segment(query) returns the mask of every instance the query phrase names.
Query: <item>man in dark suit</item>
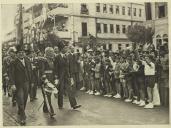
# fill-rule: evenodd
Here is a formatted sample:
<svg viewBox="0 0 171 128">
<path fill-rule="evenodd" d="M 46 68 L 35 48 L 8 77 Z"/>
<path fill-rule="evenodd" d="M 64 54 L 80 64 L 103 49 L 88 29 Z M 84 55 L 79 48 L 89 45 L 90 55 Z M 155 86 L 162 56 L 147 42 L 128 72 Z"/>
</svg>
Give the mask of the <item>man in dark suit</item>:
<svg viewBox="0 0 171 128">
<path fill-rule="evenodd" d="M 75 54 L 74 51 L 74 47 L 70 47 L 70 51 L 71 51 L 68 56 L 69 66 L 69 71 L 71 75 L 72 79 L 73 78 L 75 85 L 74 84 L 75 88 L 79 89 L 79 65 L 78 58 L 78 54 Z"/>
<path fill-rule="evenodd" d="M 36 94 L 37 96 L 37 92 L 38 80 L 38 58 L 37 60 L 36 55 L 33 50 L 32 52 L 31 50 L 31 54 L 30 52 L 29 57 L 31 64 L 33 74 L 33 78 L 32 81 L 33 79 L 32 83 L 34 83 L 34 87 L 33 85 L 30 89 L 30 100 L 31 102 L 37 99 Z"/>
<path fill-rule="evenodd" d="M 62 109 L 63 107 L 63 97 L 65 90 L 67 93 L 69 98 L 70 104 L 73 109 L 77 109 L 77 108 L 81 107 L 81 105 L 77 105 L 76 98 L 75 100 L 75 95 L 72 89 L 73 83 L 72 85 L 73 81 L 73 78 L 71 78 L 71 73 L 70 75 L 69 69 L 68 56 L 66 54 L 67 50 L 66 47 L 62 46 L 60 48 L 60 53 L 55 59 L 55 73 L 56 77 L 59 81 L 58 91 L 59 89 L 58 96 L 58 103 L 59 109 Z"/>
<path fill-rule="evenodd" d="M 25 111 L 28 95 L 30 87 L 30 85 L 34 85 L 30 82 L 32 82 L 32 74 L 31 63 L 27 56 L 26 58 L 25 55 L 22 45 L 17 45 L 17 57 L 14 61 L 10 66 L 10 71 L 9 75 L 11 88 L 12 90 L 16 90 L 16 96 L 18 107 L 18 113 L 21 125 L 25 125 L 26 121 L 25 123 L 26 118 Z"/>
</svg>

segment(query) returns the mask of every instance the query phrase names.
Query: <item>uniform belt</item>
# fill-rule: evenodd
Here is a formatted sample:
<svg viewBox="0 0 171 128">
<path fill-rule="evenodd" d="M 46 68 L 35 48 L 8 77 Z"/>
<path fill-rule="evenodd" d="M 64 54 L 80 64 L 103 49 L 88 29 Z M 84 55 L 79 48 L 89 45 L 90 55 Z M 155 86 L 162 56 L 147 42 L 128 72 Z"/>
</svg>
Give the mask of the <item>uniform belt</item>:
<svg viewBox="0 0 171 128">
<path fill-rule="evenodd" d="M 53 73 L 53 71 L 51 70 L 46 70 L 45 73 Z"/>
</svg>

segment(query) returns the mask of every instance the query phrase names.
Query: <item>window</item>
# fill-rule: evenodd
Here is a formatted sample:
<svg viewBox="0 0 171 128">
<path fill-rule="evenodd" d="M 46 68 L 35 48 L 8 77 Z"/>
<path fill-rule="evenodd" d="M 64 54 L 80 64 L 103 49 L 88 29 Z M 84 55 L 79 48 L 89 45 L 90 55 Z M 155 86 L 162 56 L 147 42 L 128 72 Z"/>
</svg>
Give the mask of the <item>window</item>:
<svg viewBox="0 0 171 128">
<path fill-rule="evenodd" d="M 104 33 L 107 33 L 107 24 L 104 24 Z"/>
<path fill-rule="evenodd" d="M 169 35 L 165 34 L 163 36 L 163 42 L 168 42 L 168 36 Z"/>
<path fill-rule="evenodd" d="M 110 24 L 110 33 L 114 33 L 114 29 L 113 24 Z"/>
<path fill-rule="evenodd" d="M 96 24 L 96 29 L 97 33 L 101 33 L 101 24 L 99 23 Z"/>
<path fill-rule="evenodd" d="M 136 8 L 134 8 L 134 16 L 136 16 Z"/>
<path fill-rule="evenodd" d="M 81 14 L 88 14 L 88 12 L 87 5 L 85 4 L 81 4 Z"/>
<path fill-rule="evenodd" d="M 87 36 L 87 23 L 83 22 L 82 25 L 82 36 Z"/>
<path fill-rule="evenodd" d="M 107 5 L 105 3 L 103 6 L 103 12 L 106 13 L 107 13 Z"/>
<path fill-rule="evenodd" d="M 105 51 L 106 49 L 106 45 L 104 43 L 103 48 Z"/>
<path fill-rule="evenodd" d="M 119 14 L 119 6 L 116 6 L 116 14 Z"/>
<path fill-rule="evenodd" d="M 122 44 L 118 44 L 118 50 L 121 50 L 122 48 Z"/>
<path fill-rule="evenodd" d="M 100 12 L 100 3 L 97 3 L 96 6 L 96 12 Z"/>
<path fill-rule="evenodd" d="M 111 4 L 109 9 L 111 14 L 113 14 L 113 4 L 112 6 Z"/>
<path fill-rule="evenodd" d="M 166 16 L 165 13 L 165 6 L 163 5 L 161 6 L 158 7 L 159 14 L 158 12 L 158 17 L 161 18 Z"/>
<path fill-rule="evenodd" d="M 126 26 L 124 25 L 122 25 L 122 33 L 126 33 Z"/>
<path fill-rule="evenodd" d="M 142 15 L 142 11 L 143 10 L 139 9 L 139 17 L 143 16 Z"/>
<path fill-rule="evenodd" d="M 116 25 L 116 33 L 120 33 L 120 26 L 118 25 Z"/>
<path fill-rule="evenodd" d="M 112 50 L 112 44 L 109 44 L 109 50 Z"/>
<path fill-rule="evenodd" d="M 151 5 L 151 3 L 147 3 L 145 4 L 145 8 L 146 12 L 145 10 L 146 14 L 146 20 L 151 20 L 152 18 Z"/>
<path fill-rule="evenodd" d="M 132 8 L 128 7 L 128 16 L 132 15 L 131 14 L 131 9 Z"/>
<path fill-rule="evenodd" d="M 125 7 L 122 7 L 122 15 L 125 15 Z"/>
<path fill-rule="evenodd" d="M 129 44 L 126 44 L 126 47 L 129 47 Z"/>
</svg>

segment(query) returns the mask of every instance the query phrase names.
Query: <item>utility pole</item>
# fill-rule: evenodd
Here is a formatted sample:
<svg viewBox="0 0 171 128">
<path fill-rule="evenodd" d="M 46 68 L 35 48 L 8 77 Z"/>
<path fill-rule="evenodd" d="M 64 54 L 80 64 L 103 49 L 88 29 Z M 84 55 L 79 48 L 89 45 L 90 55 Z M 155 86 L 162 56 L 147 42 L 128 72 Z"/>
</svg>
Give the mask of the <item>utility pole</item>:
<svg viewBox="0 0 171 128">
<path fill-rule="evenodd" d="M 22 4 L 20 4 L 18 5 L 19 11 L 18 9 L 19 20 L 17 24 L 17 44 L 23 45 L 23 11 Z"/>
</svg>

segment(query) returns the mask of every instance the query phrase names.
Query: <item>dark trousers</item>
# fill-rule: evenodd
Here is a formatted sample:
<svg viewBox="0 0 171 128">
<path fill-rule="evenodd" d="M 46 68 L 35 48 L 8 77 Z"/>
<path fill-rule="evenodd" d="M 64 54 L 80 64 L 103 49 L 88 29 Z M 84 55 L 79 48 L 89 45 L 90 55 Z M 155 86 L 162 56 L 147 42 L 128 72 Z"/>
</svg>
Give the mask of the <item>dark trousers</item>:
<svg viewBox="0 0 171 128">
<path fill-rule="evenodd" d="M 32 99 L 36 98 L 37 92 L 37 85 L 35 83 L 30 89 L 30 99 Z"/>
<path fill-rule="evenodd" d="M 58 105 L 59 107 L 63 107 L 63 97 L 65 90 L 67 92 L 69 100 L 71 107 L 73 107 L 77 105 L 77 103 L 75 97 L 75 87 L 71 87 L 70 81 L 69 78 L 60 78 L 59 81 L 60 84 L 59 85 L 58 91 L 59 89 L 58 96 Z"/>
<path fill-rule="evenodd" d="M 8 91 L 8 88 L 9 80 L 4 77 L 3 80 L 3 88 L 4 94 L 5 96 Z"/>
<path fill-rule="evenodd" d="M 25 120 L 26 119 L 25 110 L 28 97 L 29 89 L 29 83 L 27 82 L 25 82 L 22 86 L 18 87 L 16 91 L 16 96 L 18 107 L 18 112 L 20 116 L 20 120 L 21 119 Z"/>
<path fill-rule="evenodd" d="M 12 103 L 15 103 L 16 101 L 17 94 L 16 91 L 13 91 L 12 94 Z"/>
<path fill-rule="evenodd" d="M 31 99 L 35 99 L 37 94 L 37 89 L 39 82 L 38 78 L 39 80 L 38 76 L 38 71 L 34 70 L 36 71 L 33 71 L 33 79 L 34 77 L 33 81 L 34 85 L 30 88 L 30 97 Z"/>
<path fill-rule="evenodd" d="M 73 78 L 76 89 L 79 89 L 80 88 L 79 83 L 79 72 L 77 73 L 72 73 L 71 77 Z"/>
</svg>

